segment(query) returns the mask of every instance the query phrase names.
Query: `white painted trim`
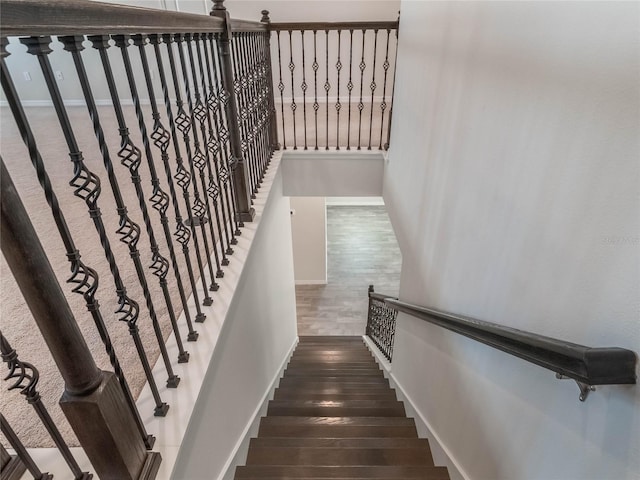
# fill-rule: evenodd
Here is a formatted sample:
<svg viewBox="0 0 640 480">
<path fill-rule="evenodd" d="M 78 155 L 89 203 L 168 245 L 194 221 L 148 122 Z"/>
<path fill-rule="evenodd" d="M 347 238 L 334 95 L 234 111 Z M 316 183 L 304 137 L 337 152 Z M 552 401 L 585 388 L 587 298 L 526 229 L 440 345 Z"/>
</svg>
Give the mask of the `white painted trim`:
<svg viewBox="0 0 640 480">
<path fill-rule="evenodd" d="M 281 378 L 298 343 L 299 338 L 297 336 L 288 352 L 283 360 L 277 372 L 254 412 L 243 431 L 241 436 L 234 447 L 217 480 L 223 480 L 228 474 L 230 469 L 234 469 L 241 462 L 247 461 L 246 459 L 236 458 L 243 445 L 247 444 L 251 437 L 251 433 L 258 424 L 261 418 L 262 414 L 265 410 L 269 400 L 273 397 L 274 392 L 278 385 Z"/>
<path fill-rule="evenodd" d="M 397 380 L 393 373 L 393 365 L 381 353 L 372 341 L 365 335 L 362 336 L 365 343 L 384 370 L 385 377 L 389 379 L 391 386 L 396 389 L 398 396 L 398 400 L 405 402 L 405 406 L 409 407 L 407 414 L 414 413 L 414 421 L 421 423 L 420 427 L 429 432 L 430 440 L 436 441 L 437 445 L 431 445 L 433 455 L 434 447 L 440 449 L 446 460 L 445 462 L 448 469 L 450 478 L 455 479 L 469 480 L 472 478 L 456 460 L 451 451 L 432 427 L 430 423 L 419 409 L 415 405 L 412 399 L 406 392 L 402 385 Z M 419 433 L 421 428 L 418 428 Z"/>
<path fill-rule="evenodd" d="M 328 283 L 326 279 L 324 280 L 297 280 L 295 281 L 295 285 L 327 285 Z"/>
</svg>

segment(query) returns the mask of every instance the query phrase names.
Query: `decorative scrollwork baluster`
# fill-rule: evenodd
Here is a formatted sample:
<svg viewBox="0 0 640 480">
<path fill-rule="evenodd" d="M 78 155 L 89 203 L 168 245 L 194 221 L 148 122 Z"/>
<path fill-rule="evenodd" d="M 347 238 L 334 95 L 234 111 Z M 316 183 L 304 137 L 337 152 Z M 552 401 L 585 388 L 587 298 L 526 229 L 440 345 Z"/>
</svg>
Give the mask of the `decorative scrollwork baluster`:
<svg viewBox="0 0 640 480">
<path fill-rule="evenodd" d="M 384 77 L 383 82 L 383 89 L 382 100 L 380 105 L 381 115 L 380 129 L 379 150 L 383 150 L 383 130 L 385 114 L 385 111 L 387 107 L 386 99 L 387 79 L 388 75 L 388 71 L 390 67 L 389 59 L 390 29 L 385 30 L 387 34 L 386 38 L 385 57 L 383 64 Z"/>
<path fill-rule="evenodd" d="M 214 82 L 216 68 L 214 54 L 214 47 L 212 43 L 213 33 L 202 38 L 209 90 L 209 94 L 207 98 L 207 107 L 211 118 L 209 127 L 210 141 L 208 145 L 211 154 L 211 158 L 214 168 L 209 165 L 209 176 L 210 188 L 208 192 L 213 203 L 214 210 L 220 214 L 215 216 L 222 249 L 226 241 L 225 255 L 231 255 L 235 252 L 232 247 L 232 240 L 230 236 L 225 203 L 229 201 L 228 196 L 224 194 L 224 188 L 222 178 L 220 174 L 220 166 L 224 161 L 224 152 L 226 145 L 221 136 L 223 120 L 220 116 L 221 99 L 220 94 L 220 84 Z M 229 261 L 223 257 L 223 262 Z M 213 174 L 215 169 L 215 179 Z"/>
<path fill-rule="evenodd" d="M 11 379 L 12 383 L 7 390 L 19 390 L 26 400 L 33 408 L 53 440 L 59 451 L 72 472 L 75 480 L 90 480 L 94 475 L 82 471 L 69 449 L 61 434 L 43 403 L 37 388 L 39 380 L 39 373 L 35 366 L 30 363 L 21 361 L 15 351 L 0 330 L 0 350 L 2 359 L 7 365 L 9 372 L 4 378 L 5 382 Z"/>
<path fill-rule="evenodd" d="M 230 164 L 232 157 L 228 121 L 225 113 L 230 96 L 230 93 L 225 89 L 222 78 L 222 60 L 220 56 L 219 48 L 215 48 L 213 40 L 215 38 L 216 44 L 219 40 L 219 34 L 214 34 L 210 40 L 213 61 L 214 65 L 215 81 L 218 86 L 218 102 L 217 107 L 218 129 L 220 142 L 222 153 L 221 162 L 217 165 L 220 182 L 223 186 L 225 193 L 228 219 L 230 227 L 231 237 L 231 245 L 237 244 L 237 240 L 235 237 L 241 235 L 240 226 L 236 203 L 234 200 L 235 196 L 233 182 L 231 182 L 230 173 L 231 168 Z"/>
<path fill-rule="evenodd" d="M 337 46 L 338 44 L 337 55 L 336 67 L 337 75 L 337 88 L 335 110 L 336 108 L 336 150 L 340 149 L 339 133 L 340 131 L 340 111 L 342 106 L 340 100 L 340 75 L 342 67 L 343 66 L 341 60 L 340 56 L 341 52 L 341 36 L 342 30 L 338 30 L 337 35 Z"/>
<path fill-rule="evenodd" d="M 286 133 L 285 119 L 284 98 L 284 94 L 283 94 L 285 87 L 282 76 L 282 69 L 281 46 L 280 33 L 279 29 L 276 33 L 278 54 L 278 59 L 279 81 L 277 87 L 280 93 L 281 105 L 282 135 L 283 133 L 283 149 L 287 150 Z"/>
<path fill-rule="evenodd" d="M 324 86 L 325 93 L 326 111 L 325 116 L 326 114 L 326 127 L 325 131 L 326 137 L 325 150 L 329 150 L 329 93 L 331 89 L 331 85 L 329 81 L 329 31 L 328 28 L 325 32 L 325 68 L 326 74 Z"/>
<path fill-rule="evenodd" d="M 375 81 L 376 65 L 377 49 L 378 33 L 378 29 L 374 29 L 374 43 L 373 56 L 372 75 L 372 79 L 370 85 L 371 93 L 370 116 L 369 135 L 368 150 L 371 150 L 372 139 L 373 117 L 374 94 L 377 87 Z"/>
<path fill-rule="evenodd" d="M 350 38 L 349 43 L 350 47 L 349 56 L 349 79 L 347 84 L 348 96 L 348 103 L 347 142 L 347 150 L 350 150 L 351 146 L 351 138 L 350 134 L 351 130 L 351 117 L 352 93 L 354 86 L 352 79 L 353 50 L 353 29 L 349 29 Z"/>
<path fill-rule="evenodd" d="M 203 305 L 211 305 L 213 301 L 209 295 L 206 282 L 201 251 L 196 228 L 197 224 L 201 226 L 201 231 L 206 256 L 208 256 L 208 249 L 206 235 L 201 219 L 194 215 L 199 197 L 196 183 L 194 181 L 194 199 L 193 206 L 190 200 L 189 187 L 194 177 L 193 166 L 193 158 L 191 146 L 190 132 L 192 128 L 191 118 L 185 112 L 181 89 L 172 44 L 173 39 L 177 43 L 179 55 L 183 55 L 181 44 L 183 38 L 182 34 L 164 34 L 163 38 L 166 44 L 176 99 L 177 114 L 175 120 L 178 129 L 182 135 L 190 171 L 187 171 L 182 163 L 177 161 L 176 181 L 183 191 L 183 197 L 187 210 L 187 225 L 190 229 L 193 238 L 196 255 L 196 260 L 204 295 Z M 200 310 L 196 317 L 196 322 L 203 322 L 206 317 Z M 187 85 L 186 70 L 182 61 L 182 72 L 184 84 Z M 198 305 L 198 311 L 200 308 L 197 292 L 194 288 L 194 299 Z"/>
<path fill-rule="evenodd" d="M 184 224 L 180 206 L 178 200 L 168 156 L 165 152 L 162 156 L 163 164 L 174 210 L 176 225 L 175 238 L 181 245 L 187 268 L 190 284 L 194 297 L 196 309 L 196 321 L 203 316 L 199 302 L 196 283 L 193 272 L 189 247 L 191 233 Z M 172 140 L 176 158 L 176 179 L 179 186 L 181 181 L 189 181 L 188 175 L 184 168 L 176 130 L 176 123 L 173 115 L 162 55 L 160 50 L 161 36 L 155 34 L 149 36 L 153 47 L 160 78 L 164 101 L 171 131 Z M 193 328 L 184 289 L 179 289 L 189 333 L 188 340 L 193 341 L 197 340 L 198 334 Z M 171 37 L 167 36 L 165 42 L 169 41 L 166 48 L 170 50 Z M 187 209 L 189 207 L 187 198 Z"/>
<path fill-rule="evenodd" d="M 6 420 L 4 415 L 0 414 L 0 429 L 13 449 L 14 449 L 19 457 L 35 480 L 52 480 L 54 476 L 46 472 L 42 472 L 38 467 L 14 431 Z"/>
<path fill-rule="evenodd" d="M 123 147 L 118 154 L 121 159 L 121 163 L 128 169 L 137 194 L 151 248 L 152 262 L 150 268 L 159 281 L 160 286 L 167 302 L 167 307 L 172 311 L 171 303 L 168 299 L 168 293 L 166 277 L 169 270 L 169 262 L 161 254 L 146 204 L 139 169 L 142 159 L 141 151 L 133 145 L 129 137 L 128 131 L 123 117 L 120 129 Z M 130 36 L 124 35 L 115 35 L 111 36 L 120 50 L 134 106 L 145 153 L 152 177 L 151 181 L 153 189 L 153 193 L 149 200 L 153 208 L 157 210 L 162 216 L 168 207 L 168 196 L 160 188 L 154 167 L 149 138 L 146 127 L 128 49 Z M 178 386 L 180 378 L 174 374 L 168 355 L 158 320 L 152 316 L 152 324 L 160 349 L 161 354 L 168 374 L 167 387 L 174 388 Z M 112 98 L 115 104 L 116 100 L 112 92 Z M 166 214 L 162 222 L 166 222 Z M 148 304 L 152 304 L 149 299 Z"/>
<path fill-rule="evenodd" d="M 191 36 L 194 42 L 193 48 L 191 41 L 187 41 L 187 48 L 192 76 L 195 102 L 193 111 L 194 119 L 197 120 L 200 127 L 203 149 L 203 153 L 199 156 L 194 157 L 194 165 L 198 171 L 203 193 L 203 205 L 209 220 L 209 231 L 211 238 L 213 252 L 216 265 L 216 278 L 221 278 L 225 275 L 222 270 L 219 256 L 217 248 L 217 242 L 213 227 L 213 223 L 216 212 L 211 209 L 205 173 L 205 169 L 210 168 L 210 151 L 208 147 L 207 132 L 207 126 L 205 122 L 210 122 L 208 111 L 203 102 L 198 83 L 198 76 L 196 72 L 196 63 L 193 51 L 195 49 L 198 59 L 197 63 L 200 68 L 200 72 L 202 75 L 202 59 L 199 45 L 200 37 L 198 33 Z M 218 285 L 214 282 L 211 288 L 218 289 Z M 206 96 L 206 90 L 201 93 Z M 204 83 L 204 77 L 200 80 Z"/>
<path fill-rule="evenodd" d="M 360 94 L 358 106 L 359 113 L 358 132 L 358 144 L 357 149 L 361 151 L 362 122 L 362 116 L 365 106 L 363 102 L 364 75 L 366 64 L 364 59 L 365 51 L 366 30 L 362 29 L 362 41 L 361 60 L 359 64 L 360 74 Z"/>
<path fill-rule="evenodd" d="M 155 438 L 146 434 L 115 353 L 95 294 L 98 286 L 98 274 L 82 262 L 80 253 L 76 247 L 57 199 L 35 140 L 4 59 L 8 54 L 5 49 L 7 42 L 3 38 L 1 64 L 3 89 L 22 138 L 29 151 L 31 161 L 36 171 L 38 179 L 50 208 L 60 236 L 64 244 L 71 267 L 71 277 L 66 281 L 76 285 L 72 291 L 83 296 L 87 309 L 90 313 L 103 342 L 117 378 L 122 388 L 129 407 L 137 423 L 137 427 L 148 449 L 152 448 Z M 126 291 L 119 291 L 117 312 L 122 314 L 121 320 L 127 322 L 130 331 L 134 330 L 137 335 L 138 304 L 126 296 Z M 157 414 L 165 414 L 168 407 L 158 396 L 154 395 Z M 147 375 L 150 385 L 155 385 L 153 376 Z M 140 361 L 144 364 L 147 355 L 142 352 Z M 35 48 L 48 48 L 48 43 Z M 45 57 L 45 72 L 48 64 Z M 41 42 L 46 43 L 46 36 Z"/>
</svg>

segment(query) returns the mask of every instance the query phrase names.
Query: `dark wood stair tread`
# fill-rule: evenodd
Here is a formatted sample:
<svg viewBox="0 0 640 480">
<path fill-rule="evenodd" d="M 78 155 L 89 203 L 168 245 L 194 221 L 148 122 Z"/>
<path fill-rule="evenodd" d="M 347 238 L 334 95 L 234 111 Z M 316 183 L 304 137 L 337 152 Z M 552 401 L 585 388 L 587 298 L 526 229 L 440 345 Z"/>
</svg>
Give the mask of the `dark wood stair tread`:
<svg viewBox="0 0 640 480">
<path fill-rule="evenodd" d="M 322 390 L 317 390 L 313 392 L 304 389 L 286 388 L 277 388 L 274 394 L 274 400 L 334 400 L 338 401 L 345 400 L 369 400 L 392 401 L 397 399 L 394 391 L 390 391 L 386 389 L 382 389 L 378 391 L 373 391 L 369 390 L 365 391 L 340 392 L 336 391 L 323 392 Z"/>
<path fill-rule="evenodd" d="M 262 478 L 295 479 L 306 478 L 330 478 L 334 479 L 343 478 L 364 478 L 369 479 L 378 478 L 389 479 L 393 478 L 406 479 L 419 479 L 440 480 L 449 479 L 446 468 L 429 466 L 287 466 L 256 465 L 237 467 L 235 479 Z"/>
<path fill-rule="evenodd" d="M 406 414 L 402 402 L 396 401 L 358 400 L 345 400 L 341 401 L 323 400 L 285 400 L 283 401 L 270 401 L 268 408 L 268 415 L 294 416 L 325 416 L 329 417 L 346 416 L 362 416 L 366 417 L 377 416 L 404 417 Z"/>
<path fill-rule="evenodd" d="M 393 449 L 377 448 L 331 448 L 293 447 L 252 447 L 249 452 L 247 459 L 247 465 L 301 465 L 330 466 L 334 465 L 347 466 L 381 465 L 385 466 L 400 465 L 411 465 L 432 466 L 433 462 L 428 456 L 429 452 L 419 448 L 397 448 Z"/>
<path fill-rule="evenodd" d="M 434 466 L 428 440 L 418 438 L 414 420 L 406 417 L 404 404 L 397 400 L 396 393 L 361 337 L 309 337 L 302 337 L 268 405 L 267 416 L 261 418 L 257 437 L 250 440 L 246 466 L 236 468 L 236 479 L 284 480 L 289 479 L 320 480 L 424 479 L 449 480 L 446 468 Z"/>
<path fill-rule="evenodd" d="M 384 448 L 388 449 L 395 448 L 420 448 L 429 450 L 429 440 L 418 438 L 322 438 L 288 437 L 259 437 L 250 439 L 250 447 L 305 447 L 320 448 L 324 447 L 331 448 Z"/>
</svg>

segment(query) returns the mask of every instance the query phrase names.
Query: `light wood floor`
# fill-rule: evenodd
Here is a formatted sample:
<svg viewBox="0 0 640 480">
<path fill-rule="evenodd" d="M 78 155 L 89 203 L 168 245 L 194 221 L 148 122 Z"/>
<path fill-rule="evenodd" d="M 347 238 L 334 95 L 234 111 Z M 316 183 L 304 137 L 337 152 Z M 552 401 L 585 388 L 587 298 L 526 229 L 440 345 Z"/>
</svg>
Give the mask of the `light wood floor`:
<svg viewBox="0 0 640 480">
<path fill-rule="evenodd" d="M 298 335 L 362 335 L 365 331 L 368 303 L 367 290 L 369 285 L 374 284 L 376 292 L 394 295 L 398 294 L 401 265 L 401 253 L 384 206 L 328 206 L 327 214 L 328 285 L 300 285 L 296 287 L 298 326 Z"/>
</svg>

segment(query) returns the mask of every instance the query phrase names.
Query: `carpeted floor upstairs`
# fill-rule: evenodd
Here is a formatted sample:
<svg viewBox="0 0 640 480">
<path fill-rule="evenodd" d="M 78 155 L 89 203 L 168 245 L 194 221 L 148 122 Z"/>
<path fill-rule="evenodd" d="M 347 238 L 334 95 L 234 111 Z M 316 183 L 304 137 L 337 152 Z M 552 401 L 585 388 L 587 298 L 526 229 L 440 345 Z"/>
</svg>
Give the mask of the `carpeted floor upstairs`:
<svg viewBox="0 0 640 480">
<path fill-rule="evenodd" d="M 397 400 L 395 393 L 360 337 L 320 336 L 302 337 L 268 408 L 267 416 L 261 419 L 258 437 L 251 439 L 246 465 L 236 468 L 236 479 L 389 479 L 418 479 L 449 480 L 446 467 L 435 467 L 427 440 L 418 438 L 414 420 L 406 417 L 403 403 Z"/>
</svg>

